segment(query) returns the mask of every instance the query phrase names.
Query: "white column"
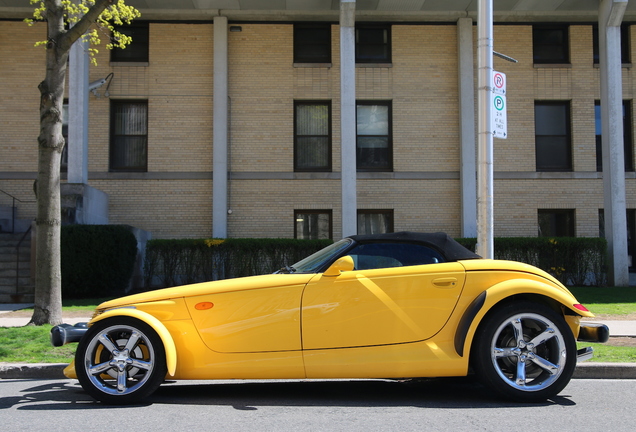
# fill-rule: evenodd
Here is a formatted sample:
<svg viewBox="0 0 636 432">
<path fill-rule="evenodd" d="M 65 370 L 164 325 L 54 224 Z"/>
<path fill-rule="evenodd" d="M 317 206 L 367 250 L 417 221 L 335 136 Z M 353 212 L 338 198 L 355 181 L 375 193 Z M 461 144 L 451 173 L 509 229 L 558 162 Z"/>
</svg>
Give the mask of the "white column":
<svg viewBox="0 0 636 432">
<path fill-rule="evenodd" d="M 616 286 L 629 286 L 626 208 L 622 100 L 622 73 L 620 27 L 627 4 L 627 0 L 602 0 L 599 7 L 599 42 L 600 64 L 603 171 L 604 195 L 605 233 L 608 243 L 609 273 L 609 284 Z"/>
<path fill-rule="evenodd" d="M 477 237 L 477 217 L 476 152 L 474 79 L 473 29 L 473 22 L 471 18 L 460 18 L 457 23 L 459 80 L 458 84 L 459 92 L 459 113 L 460 151 L 461 209 L 461 237 Z"/>
<path fill-rule="evenodd" d="M 213 238 L 227 238 L 228 197 L 227 195 L 228 181 L 228 75 L 228 17 L 218 16 L 213 19 L 214 26 L 213 35 L 214 39 L 213 46 L 214 51 L 213 82 L 213 203 Z"/>
<path fill-rule="evenodd" d="M 491 114 L 490 109 L 492 73 L 493 67 L 493 0 L 479 0 L 478 11 L 478 165 L 477 169 L 478 177 L 477 195 L 478 199 L 478 232 L 477 253 L 484 258 L 490 259 L 494 258 L 494 219 L 493 210 L 494 206 L 493 145 L 493 133 L 491 129 Z"/>
<path fill-rule="evenodd" d="M 340 53 L 341 73 L 340 77 L 341 91 L 341 156 L 342 220 L 342 237 L 357 234 L 357 200 L 356 183 L 357 177 L 356 154 L 356 104 L 355 81 L 355 0 L 340 0 Z"/>
<path fill-rule="evenodd" d="M 68 130 L 68 171 L 68 183 L 88 184 L 88 137 L 89 89 L 89 58 L 87 50 L 87 43 L 79 39 L 71 46 L 69 62 L 69 107 Z"/>
</svg>

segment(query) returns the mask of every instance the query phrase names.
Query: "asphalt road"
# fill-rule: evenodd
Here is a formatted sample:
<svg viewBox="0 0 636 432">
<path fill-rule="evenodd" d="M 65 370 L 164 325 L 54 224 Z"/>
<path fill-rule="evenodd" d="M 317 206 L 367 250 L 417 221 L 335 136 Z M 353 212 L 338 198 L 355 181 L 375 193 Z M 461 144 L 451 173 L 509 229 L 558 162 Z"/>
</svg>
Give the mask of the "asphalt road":
<svg viewBox="0 0 636 432">
<path fill-rule="evenodd" d="M 518 404 L 494 398 L 472 380 L 452 378 L 406 382 L 367 380 L 354 381 L 268 382 L 256 381 L 182 382 L 165 384 L 145 403 L 137 406 L 115 407 L 98 404 L 86 395 L 74 380 L 0 380 L 0 426 L 3 431 L 110 431 L 117 430 L 154 431 L 295 431 L 503 431 L 507 430 L 572 431 L 606 431 L 619 432 L 636 430 L 636 416 L 634 409 L 636 398 L 636 380 L 573 380 L 560 395 L 553 400 L 538 404 Z"/>
</svg>

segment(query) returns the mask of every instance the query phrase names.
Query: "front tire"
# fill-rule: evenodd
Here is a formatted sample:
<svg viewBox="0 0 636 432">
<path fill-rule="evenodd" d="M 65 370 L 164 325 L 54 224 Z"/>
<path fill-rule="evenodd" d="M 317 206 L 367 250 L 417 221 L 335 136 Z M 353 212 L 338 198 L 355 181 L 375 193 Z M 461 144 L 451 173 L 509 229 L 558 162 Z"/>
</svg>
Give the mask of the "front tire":
<svg viewBox="0 0 636 432">
<path fill-rule="evenodd" d="M 521 302 L 508 304 L 494 310 L 486 316 L 478 331 L 472 351 L 473 366 L 480 380 L 486 385 L 504 397 L 523 402 L 539 402 L 556 396 L 569 382 L 576 366 L 576 345 L 574 337 L 563 317 L 550 308 L 541 304 L 528 302 Z"/>
<path fill-rule="evenodd" d="M 112 317 L 96 323 L 90 328 L 79 343 L 75 358 L 75 362 L 78 379 L 84 390 L 97 400 L 111 404 L 127 404 L 137 402 L 153 393 L 163 381 L 167 372 L 165 351 L 161 339 L 151 327 L 142 321 L 128 317 Z"/>
</svg>

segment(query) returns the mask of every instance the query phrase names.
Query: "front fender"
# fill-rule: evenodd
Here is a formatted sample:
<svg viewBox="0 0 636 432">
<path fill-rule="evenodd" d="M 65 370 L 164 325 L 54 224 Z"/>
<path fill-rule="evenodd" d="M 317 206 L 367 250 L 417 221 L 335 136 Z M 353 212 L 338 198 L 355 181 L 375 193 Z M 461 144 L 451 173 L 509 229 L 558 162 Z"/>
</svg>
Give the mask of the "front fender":
<svg viewBox="0 0 636 432">
<path fill-rule="evenodd" d="M 162 322 L 155 317 L 145 312 L 132 308 L 124 307 L 109 310 L 92 319 L 88 324 L 90 326 L 95 323 L 108 318 L 120 316 L 132 317 L 144 322 L 153 328 L 157 333 L 161 339 L 165 349 L 167 370 L 169 375 L 175 376 L 177 360 L 177 350 L 172 336 Z"/>
<path fill-rule="evenodd" d="M 576 316 L 595 317 L 591 312 L 578 309 L 573 306 L 579 302 L 571 293 L 542 282 L 524 279 L 512 279 L 496 284 L 479 294 L 476 298 L 479 302 L 474 301 L 466 310 L 462 318 L 464 326 L 459 326 L 455 339 L 455 346 L 459 355 L 463 355 L 466 349 L 469 349 L 478 327 L 485 316 L 490 310 L 502 301 L 516 295 L 538 295 L 552 300 L 572 311 Z M 578 319 L 576 320 L 566 320 L 574 335 L 578 336 Z M 479 304 L 479 310 L 475 310 L 475 303 Z"/>
</svg>

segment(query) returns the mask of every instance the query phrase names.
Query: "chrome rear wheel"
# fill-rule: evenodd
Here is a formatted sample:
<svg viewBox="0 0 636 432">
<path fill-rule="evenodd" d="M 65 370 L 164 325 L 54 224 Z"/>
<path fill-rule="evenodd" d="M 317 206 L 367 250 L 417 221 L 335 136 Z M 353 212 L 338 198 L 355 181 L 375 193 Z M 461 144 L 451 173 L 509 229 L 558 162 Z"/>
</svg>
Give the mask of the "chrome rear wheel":
<svg viewBox="0 0 636 432">
<path fill-rule="evenodd" d="M 544 305 L 524 302 L 519 304 L 509 304 L 488 315 L 474 346 L 473 355 L 473 363 L 480 379 L 500 394 L 520 401 L 540 401 L 554 396 L 564 388 L 571 378 L 576 364 L 576 345 L 572 334 L 563 317 Z"/>
</svg>

